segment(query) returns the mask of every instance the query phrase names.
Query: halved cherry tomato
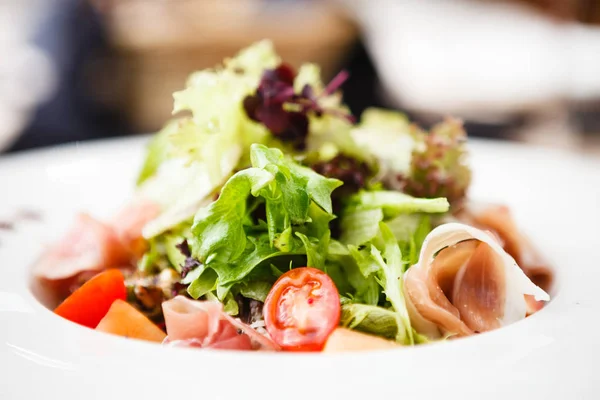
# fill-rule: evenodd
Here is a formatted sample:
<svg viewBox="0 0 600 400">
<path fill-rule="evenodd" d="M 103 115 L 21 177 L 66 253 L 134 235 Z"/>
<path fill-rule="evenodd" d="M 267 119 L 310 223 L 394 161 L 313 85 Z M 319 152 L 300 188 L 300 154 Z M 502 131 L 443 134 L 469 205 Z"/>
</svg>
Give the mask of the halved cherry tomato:
<svg viewBox="0 0 600 400">
<path fill-rule="evenodd" d="M 119 299 L 126 300 L 126 290 L 123 273 L 116 269 L 109 269 L 93 277 L 74 292 L 68 297 L 55 309 L 55 313 L 71 321 L 91 328 L 95 328 L 106 314 L 115 300 Z"/>
<path fill-rule="evenodd" d="M 320 351 L 331 333 L 339 325 L 341 309 L 339 294 L 335 284 L 327 274 L 317 269 L 308 267 L 304 267 L 291 270 L 281 276 L 276 282 L 270 291 L 265 301 L 264 308 L 264 316 L 266 328 L 271 337 L 283 350 L 292 351 Z"/>
</svg>

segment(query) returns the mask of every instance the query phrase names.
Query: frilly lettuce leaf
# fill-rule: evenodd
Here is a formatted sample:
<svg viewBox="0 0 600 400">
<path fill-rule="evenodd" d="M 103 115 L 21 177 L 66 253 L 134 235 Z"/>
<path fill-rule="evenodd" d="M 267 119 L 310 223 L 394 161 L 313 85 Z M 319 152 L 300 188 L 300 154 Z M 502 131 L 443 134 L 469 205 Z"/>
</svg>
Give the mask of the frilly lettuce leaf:
<svg viewBox="0 0 600 400">
<path fill-rule="evenodd" d="M 205 264 L 215 261 L 226 263 L 235 259 L 241 255 L 246 246 L 246 235 L 243 224 L 246 216 L 247 198 L 250 194 L 256 195 L 270 183 L 274 181 L 274 175 L 260 168 L 251 168 L 239 172 L 232 176 L 224 186 L 218 199 L 207 207 L 200 209 L 196 214 L 192 228 L 193 237 L 191 242 L 192 254 Z"/>
<path fill-rule="evenodd" d="M 139 186 L 156 173 L 163 162 L 168 159 L 169 153 L 169 136 L 176 132 L 179 127 L 179 120 L 171 120 L 157 133 L 150 140 L 146 147 L 146 154 L 144 162 L 139 172 L 137 180 L 137 185 Z"/>
<path fill-rule="evenodd" d="M 296 232 L 296 235 L 301 239 L 304 246 L 307 257 L 307 266 L 323 270 L 325 269 L 325 264 L 330 237 L 330 233 L 328 230 L 327 233 L 320 238 L 310 238 L 300 232 Z"/>
<path fill-rule="evenodd" d="M 353 207 L 363 209 L 374 209 L 378 208 L 382 210 L 386 218 L 391 218 L 403 213 L 415 213 L 419 212 L 428 213 L 443 213 L 449 211 L 449 202 L 444 198 L 418 198 L 396 191 L 367 191 L 363 190 L 352 196 L 349 202 L 349 207 Z"/>
<path fill-rule="evenodd" d="M 348 246 L 351 256 L 361 275 L 353 276 L 354 280 L 352 284 L 356 288 L 376 282 L 379 286 L 377 295 L 381 289 L 391 305 L 392 311 L 395 316 L 397 329 L 395 338 L 399 342 L 406 344 L 414 344 L 414 339 L 404 295 L 403 280 L 404 262 L 401 251 L 396 239 L 385 223 L 379 222 L 379 235 L 381 239 L 378 247 L 372 243 L 363 249 L 352 246 Z M 365 301 L 364 293 L 360 298 L 353 298 L 353 303 L 363 303 L 367 305 L 376 306 L 379 302 Z"/>
<path fill-rule="evenodd" d="M 464 198 L 471 181 L 471 171 L 467 163 L 468 152 L 466 145 L 466 134 L 461 120 L 448 118 L 427 132 L 415 126 L 411 126 L 411 131 L 417 142 L 413 150 L 409 168 L 405 171 L 397 171 L 384 178 L 387 187 L 401 190 L 406 193 L 420 197 L 446 197 L 452 204 Z"/>
<path fill-rule="evenodd" d="M 381 208 L 364 209 L 357 208 L 347 210 L 343 215 L 341 222 L 341 232 L 340 241 L 345 244 L 358 246 L 371 240 L 379 234 L 379 224 L 383 219 L 384 216 Z"/>
<path fill-rule="evenodd" d="M 398 325 L 404 328 L 397 331 L 397 341 L 409 344 L 414 344 L 413 333 L 404 295 L 403 265 L 401 251 L 395 238 L 387 226 L 382 222 L 380 227 L 384 243 L 383 254 L 373 246 L 371 248 L 371 255 L 382 268 L 378 276 L 378 280 L 397 315 L 398 319 Z"/>
<path fill-rule="evenodd" d="M 241 50 L 235 57 L 226 59 L 224 61 L 225 68 L 240 73 L 255 77 L 260 77 L 265 68 L 266 69 L 274 68 L 281 63 L 281 59 L 276 53 L 272 42 L 266 39 L 257 42 L 246 48 Z"/>
<path fill-rule="evenodd" d="M 312 63 L 304 63 L 299 69 L 296 77 L 294 81 L 294 88 L 295 92 L 300 93 L 304 88 L 307 85 L 311 86 L 313 90 L 317 93 L 321 93 L 324 89 L 324 85 L 321 78 L 321 71 L 320 67 L 316 64 Z"/>
<path fill-rule="evenodd" d="M 294 246 L 294 251 L 282 252 L 271 246 L 267 235 L 262 235 L 258 237 L 247 236 L 247 241 L 248 245 L 242 255 L 230 263 L 210 262 L 206 266 L 212 268 L 217 272 L 219 284 L 224 285 L 234 284 L 242 281 L 257 267 L 264 262 L 268 262 L 274 258 L 282 256 L 305 255 L 305 250 L 301 244 Z"/>
<path fill-rule="evenodd" d="M 256 90 L 264 69 L 276 67 L 280 60 L 269 41 L 261 41 L 243 50 L 236 56 L 225 61 L 223 66 L 196 72 L 190 75 L 185 89 L 174 93 L 174 112 L 191 111 L 192 115 L 187 124 L 180 126 L 179 130 L 170 136 L 174 156 L 197 161 L 205 160 L 211 170 L 217 168 L 223 150 L 236 145 L 241 154 L 245 154 L 252 143 L 265 143 L 269 137 L 267 129 L 262 125 L 251 121 L 245 113 L 242 103 L 244 98 Z"/>
<path fill-rule="evenodd" d="M 412 157 L 412 153 L 417 143 L 411 131 L 408 119 L 405 115 L 398 112 L 374 108 L 369 108 L 363 112 L 360 123 L 351 130 L 351 136 L 358 145 L 366 149 L 372 154 L 376 156 L 383 169 L 391 170 L 397 173 L 405 173 L 409 171 Z"/>
<path fill-rule="evenodd" d="M 236 173 L 225 184 L 217 200 L 196 212 L 190 242 L 192 254 L 203 264 L 203 268 L 210 268 L 218 274 L 217 289 L 222 288 L 221 299 L 225 289 L 242 282 L 256 267 L 279 257 L 308 256 L 308 263 L 324 269 L 329 243 L 329 221 L 334 217 L 331 213 L 331 193 L 341 182 L 323 177 L 283 156 L 282 151 L 254 143 L 251 147 L 251 167 Z M 254 198 L 262 199 L 258 204 L 265 207 L 267 232 L 259 226 L 253 225 L 249 206 Z"/>
</svg>

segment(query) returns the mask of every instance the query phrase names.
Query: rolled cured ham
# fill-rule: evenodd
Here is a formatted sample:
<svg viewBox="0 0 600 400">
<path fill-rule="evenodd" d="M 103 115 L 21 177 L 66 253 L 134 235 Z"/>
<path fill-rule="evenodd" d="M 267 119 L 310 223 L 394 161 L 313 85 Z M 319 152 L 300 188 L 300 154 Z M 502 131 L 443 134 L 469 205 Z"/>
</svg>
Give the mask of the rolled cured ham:
<svg viewBox="0 0 600 400">
<path fill-rule="evenodd" d="M 501 240 L 503 247 L 516 261 L 530 279 L 537 285 L 546 291 L 550 289 L 554 279 L 553 272 L 549 265 L 540 254 L 526 235 L 520 231 L 507 206 L 499 205 L 490 205 L 483 207 L 473 205 L 462 212 L 459 218 L 466 219 L 469 224 L 483 229 L 492 231 Z M 536 300 L 530 295 L 526 296 L 528 315 L 540 310 L 543 306 L 543 302 Z"/>
<path fill-rule="evenodd" d="M 467 336 L 476 333 L 489 331 L 525 318 L 527 314 L 527 304 L 525 295 L 530 295 L 537 301 L 548 301 L 549 297 L 547 293 L 532 282 L 518 265 L 513 257 L 506 252 L 493 235 L 473 227 L 457 223 L 449 223 L 439 226 L 429 233 L 422 246 L 418 263 L 410 268 L 405 275 L 405 283 L 408 307 L 414 327 L 421 333 L 433 338 L 443 335 Z"/>
<path fill-rule="evenodd" d="M 551 286 L 553 279 L 552 271 L 548 264 L 533 245 L 527 236 L 520 231 L 507 206 L 491 206 L 479 211 L 471 213 L 471 217 L 475 225 L 487 230 L 490 230 L 499 236 L 503 243 L 504 248 L 516 261 L 530 279 L 537 285 L 547 291 Z"/>
<path fill-rule="evenodd" d="M 194 347 L 216 349 L 243 350 L 278 350 L 278 346 L 265 336 L 257 332 L 249 326 L 235 319 L 224 313 L 221 303 L 208 301 L 195 301 L 182 296 L 178 296 L 162 304 L 166 327 L 168 335 L 163 344 L 176 347 Z"/>
</svg>

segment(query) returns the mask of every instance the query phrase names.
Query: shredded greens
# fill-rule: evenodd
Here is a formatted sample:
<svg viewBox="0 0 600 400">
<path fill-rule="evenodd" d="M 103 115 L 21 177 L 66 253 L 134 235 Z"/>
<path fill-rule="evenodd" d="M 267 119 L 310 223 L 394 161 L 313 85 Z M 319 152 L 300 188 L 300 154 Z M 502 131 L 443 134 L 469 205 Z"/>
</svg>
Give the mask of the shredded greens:
<svg viewBox="0 0 600 400">
<path fill-rule="evenodd" d="M 347 75 L 339 74 L 328 86 L 322 82 L 318 65 L 305 64 L 296 71 L 279 58 L 270 42 L 262 40 L 213 68 L 191 74 L 184 89 L 174 94 L 174 118 L 150 141 L 137 183 L 139 194 L 158 201 L 163 212 L 143 229 L 149 247 L 139 262 L 140 273 L 153 274 L 169 268 L 182 275 L 179 282 L 190 297 L 221 301 L 232 316 L 240 313 L 239 298 L 263 302 L 276 279 L 288 269 L 307 265 L 325 271 L 335 283 L 343 302 L 340 325 L 412 345 L 425 340 L 412 328 L 405 299 L 403 275 L 417 260 L 425 236 L 434 228 L 435 216 L 449 212 L 451 201 L 460 200 L 470 181 L 470 172 L 464 163 L 463 130 L 456 121 L 448 121 L 427 133 L 410 124 L 405 115 L 392 111 L 368 109 L 356 125 L 337 90 Z"/>
</svg>

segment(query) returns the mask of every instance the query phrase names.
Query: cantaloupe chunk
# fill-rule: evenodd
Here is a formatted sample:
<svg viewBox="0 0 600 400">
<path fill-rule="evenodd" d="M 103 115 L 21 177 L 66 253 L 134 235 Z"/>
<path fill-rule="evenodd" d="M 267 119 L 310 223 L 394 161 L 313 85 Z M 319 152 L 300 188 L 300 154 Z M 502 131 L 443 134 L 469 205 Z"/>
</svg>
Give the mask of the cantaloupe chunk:
<svg viewBox="0 0 600 400">
<path fill-rule="evenodd" d="M 359 332 L 344 328 L 336 328 L 329 337 L 322 352 L 337 352 L 360 351 L 378 350 L 387 349 L 396 349 L 400 347 L 397 343 L 375 336 Z"/>
<path fill-rule="evenodd" d="M 97 326 L 96 330 L 125 337 L 157 342 L 162 342 L 167 335 L 144 315 L 134 307 L 122 300 L 115 300 L 107 313 Z"/>
</svg>

